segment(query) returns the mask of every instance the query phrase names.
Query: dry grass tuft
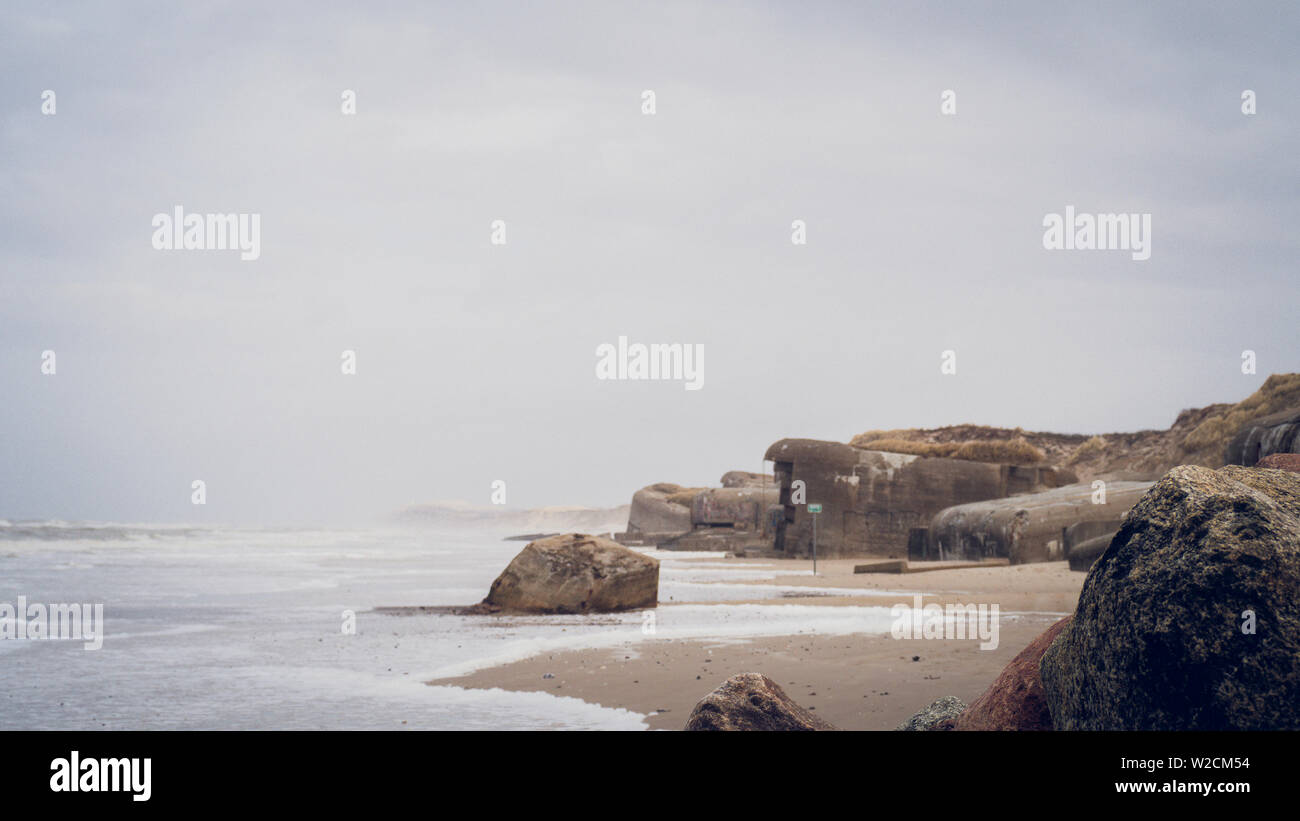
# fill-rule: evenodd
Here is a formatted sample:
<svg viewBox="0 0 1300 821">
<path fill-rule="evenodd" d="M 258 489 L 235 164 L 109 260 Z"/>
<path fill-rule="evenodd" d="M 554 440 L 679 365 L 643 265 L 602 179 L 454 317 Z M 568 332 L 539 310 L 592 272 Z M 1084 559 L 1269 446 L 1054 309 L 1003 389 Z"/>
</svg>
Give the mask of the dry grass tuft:
<svg viewBox="0 0 1300 821">
<path fill-rule="evenodd" d="M 972 461 L 1005 463 L 1006 464 L 1034 464 L 1046 461 L 1045 454 L 1022 438 L 997 441 L 976 440 L 963 443 L 954 454 L 954 458 Z"/>
<path fill-rule="evenodd" d="M 1067 465 L 1073 465 L 1092 458 L 1102 456 L 1106 451 L 1106 440 L 1101 436 L 1092 436 L 1071 454 L 1067 461 Z"/>
<path fill-rule="evenodd" d="M 1116 471 L 1158 476 L 1177 464 L 1196 464 L 1214 468 L 1223 465 L 1228 443 L 1243 426 L 1259 418 L 1300 406 L 1300 374 L 1272 374 L 1256 392 L 1237 404 L 1219 404 L 1182 411 L 1169 429 L 1092 436 L 1024 431 L 1019 428 L 997 428 L 979 425 L 953 425 L 936 429 L 872 430 L 853 437 L 850 444 L 860 448 L 935 457 L 944 457 L 1017 464 L 1045 461 L 1078 468 L 1080 478 Z"/>
<path fill-rule="evenodd" d="M 909 454 L 926 457 L 956 458 L 971 461 L 1016 464 L 1029 464 L 1045 462 L 1046 458 L 1043 452 L 1022 438 L 1007 440 L 969 440 L 961 442 L 947 442 L 937 443 L 894 438 L 868 438 L 865 434 L 855 438 L 851 444 L 862 449 Z"/>
</svg>

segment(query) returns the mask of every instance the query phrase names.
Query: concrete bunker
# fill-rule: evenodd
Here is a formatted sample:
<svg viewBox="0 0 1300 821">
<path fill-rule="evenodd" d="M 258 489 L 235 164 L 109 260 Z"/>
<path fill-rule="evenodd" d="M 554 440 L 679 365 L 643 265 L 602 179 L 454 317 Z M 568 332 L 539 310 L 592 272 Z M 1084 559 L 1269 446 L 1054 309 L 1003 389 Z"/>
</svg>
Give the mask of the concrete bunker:
<svg viewBox="0 0 1300 821">
<path fill-rule="evenodd" d="M 1096 503 L 1097 491 L 1090 483 L 1075 484 L 1039 492 L 952 506 L 935 513 L 928 529 L 925 555 L 915 558 L 977 560 L 991 558 L 1006 558 L 1013 564 L 1063 560 L 1068 558 L 1068 547 L 1118 532 L 1124 516 L 1154 483 L 1134 481 L 1110 481 L 1105 484 L 1105 503 Z"/>
<path fill-rule="evenodd" d="M 782 439 L 768 448 L 765 458 L 773 462 L 780 507 L 774 523 L 773 546 L 778 555 L 807 556 L 812 552 L 813 514 L 806 509 L 809 503 L 823 505 L 817 517 L 817 548 L 819 556 L 836 557 L 872 556 L 904 559 L 922 543 L 934 513 L 954 505 L 1053 488 L 1076 480 L 1072 472 L 1047 465 L 1016 465 L 866 450 L 842 443 L 804 439 Z M 795 498 L 802 488 L 803 499 Z"/>
<path fill-rule="evenodd" d="M 669 483 L 661 483 L 638 490 L 633 497 L 627 532 L 615 537 L 624 544 L 653 545 L 661 549 L 749 552 L 771 549 L 773 513 L 779 495 L 773 477 L 741 471 L 730 471 L 722 476 L 722 488 L 687 488 Z"/>
<path fill-rule="evenodd" d="M 1245 424 L 1229 442 L 1226 449 L 1225 463 L 1232 465 L 1254 466 L 1261 458 L 1278 453 L 1300 453 L 1300 408 L 1294 408 L 1257 418 Z"/>
</svg>

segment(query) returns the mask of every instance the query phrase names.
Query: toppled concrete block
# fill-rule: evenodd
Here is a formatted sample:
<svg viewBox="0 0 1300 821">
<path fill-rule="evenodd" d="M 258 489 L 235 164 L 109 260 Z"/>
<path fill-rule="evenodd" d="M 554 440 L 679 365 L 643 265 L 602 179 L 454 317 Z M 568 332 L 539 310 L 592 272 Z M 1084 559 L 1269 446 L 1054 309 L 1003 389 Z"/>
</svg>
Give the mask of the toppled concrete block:
<svg viewBox="0 0 1300 821">
<path fill-rule="evenodd" d="M 986 557 L 1006 557 L 1012 564 L 1065 560 L 1063 529 L 1087 521 L 1118 524 L 1126 513 L 1151 486 L 1151 482 L 1111 481 L 1105 486 L 1105 503 L 1097 503 L 1100 497 L 1091 484 L 1077 484 L 1041 492 L 954 506 L 938 512 L 931 521 L 928 533 L 928 548 L 934 557 L 948 559 L 974 559 Z"/>
</svg>

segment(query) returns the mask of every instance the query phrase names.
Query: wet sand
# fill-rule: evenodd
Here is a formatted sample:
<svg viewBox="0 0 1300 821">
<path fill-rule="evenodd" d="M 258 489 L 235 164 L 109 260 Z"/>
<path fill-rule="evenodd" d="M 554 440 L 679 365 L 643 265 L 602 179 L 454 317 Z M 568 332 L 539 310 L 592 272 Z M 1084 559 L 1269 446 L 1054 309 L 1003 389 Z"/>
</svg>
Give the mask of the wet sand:
<svg viewBox="0 0 1300 821">
<path fill-rule="evenodd" d="M 1073 611 L 1085 574 L 1069 571 L 1065 563 L 942 570 L 912 574 L 853 574 L 853 567 L 863 560 L 819 561 L 818 576 L 784 574 L 810 571 L 810 561 L 703 559 L 701 565 L 719 561 L 727 566 L 765 566 L 778 572 L 777 578 L 745 583 L 896 592 L 878 597 L 818 595 L 752 600 L 775 608 L 789 604 L 823 606 L 912 604 L 912 593 L 922 593 L 925 603 L 997 603 L 1001 611 L 998 648 L 983 651 L 975 639 L 895 639 L 886 634 L 822 635 L 810 632 L 787 636 L 713 640 L 637 638 L 614 647 L 549 653 L 432 683 L 473 688 L 499 688 L 517 691 L 543 691 L 646 714 L 651 729 L 681 729 L 696 702 L 732 674 L 759 671 L 779 683 L 791 697 L 841 729 L 890 730 L 938 697 L 952 694 L 968 702 L 979 696 L 1012 657 L 1063 614 Z M 675 606 L 664 601 L 661 612 Z"/>
</svg>

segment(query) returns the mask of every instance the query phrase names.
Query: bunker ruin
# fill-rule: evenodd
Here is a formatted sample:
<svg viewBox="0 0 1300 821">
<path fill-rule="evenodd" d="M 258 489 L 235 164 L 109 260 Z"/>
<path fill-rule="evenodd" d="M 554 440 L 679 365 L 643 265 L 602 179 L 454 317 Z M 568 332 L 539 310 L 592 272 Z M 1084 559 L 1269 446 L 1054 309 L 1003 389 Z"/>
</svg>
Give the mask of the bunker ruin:
<svg viewBox="0 0 1300 821">
<path fill-rule="evenodd" d="M 907 558 L 912 550 L 923 550 L 931 518 L 939 511 L 958 504 L 1050 489 L 1076 481 L 1073 472 L 1048 465 L 1015 465 L 865 450 L 843 443 L 805 439 L 782 439 L 768 448 L 765 458 L 773 462 L 779 506 L 774 524 L 773 547 L 778 555 L 810 556 L 813 548 L 813 520 L 816 515 L 817 555 L 824 557 L 860 557 Z M 821 513 L 809 513 L 808 504 L 821 504 Z"/>
</svg>

